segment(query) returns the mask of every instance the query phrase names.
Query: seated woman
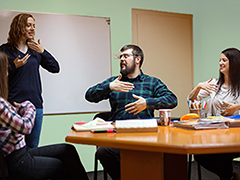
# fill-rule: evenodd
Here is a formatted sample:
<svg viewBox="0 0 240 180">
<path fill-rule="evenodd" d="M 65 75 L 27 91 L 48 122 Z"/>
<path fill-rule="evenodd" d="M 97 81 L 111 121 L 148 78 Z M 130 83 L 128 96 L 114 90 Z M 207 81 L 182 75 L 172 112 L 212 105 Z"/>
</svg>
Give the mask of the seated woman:
<svg viewBox="0 0 240 180">
<path fill-rule="evenodd" d="M 28 101 L 17 103 L 16 102 L 12 105 L 6 100 L 8 95 L 7 81 L 8 69 L 8 61 L 7 57 L 4 53 L 0 52 L 0 148 L 2 148 L 7 164 L 9 172 L 9 179 L 27 180 L 40 179 L 48 179 L 81 180 L 88 180 L 86 172 L 81 162 L 75 147 L 69 144 L 60 144 L 52 145 L 36 148 L 28 149 L 23 136 L 30 133 L 34 125 L 34 121 L 36 113 L 36 109 L 32 103 Z"/>
<path fill-rule="evenodd" d="M 223 51 L 222 51 L 219 63 L 220 67 L 219 74 L 219 79 L 211 79 L 207 81 L 201 82 L 192 90 L 188 96 L 188 99 L 192 101 L 196 100 L 200 100 L 204 98 L 209 97 L 207 109 L 207 116 L 225 116 L 240 115 L 240 69 L 240 51 L 235 48 L 229 48 Z M 240 153 L 230 153 L 226 154 L 216 154 L 198 155 L 194 155 L 195 160 L 207 169 L 217 174 L 220 178 L 222 180 L 239 179 L 236 173 L 233 173 L 232 160 L 234 157 L 238 157 Z"/>
</svg>

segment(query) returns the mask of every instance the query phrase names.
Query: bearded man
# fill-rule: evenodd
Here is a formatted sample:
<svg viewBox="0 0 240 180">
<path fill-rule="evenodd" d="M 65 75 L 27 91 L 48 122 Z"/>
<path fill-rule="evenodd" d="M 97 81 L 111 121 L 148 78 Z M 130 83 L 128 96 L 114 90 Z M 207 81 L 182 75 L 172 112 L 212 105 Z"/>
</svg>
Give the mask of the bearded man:
<svg viewBox="0 0 240 180">
<path fill-rule="evenodd" d="M 111 112 L 109 118 L 110 121 L 130 119 L 154 118 L 154 109 L 171 109 L 177 106 L 177 98 L 167 87 L 162 81 L 157 78 L 149 76 L 143 73 L 141 69 L 143 62 L 144 57 L 142 49 L 138 46 L 134 45 L 126 45 L 120 49 L 121 53 L 119 57 L 120 61 L 120 76 L 111 77 L 104 81 L 88 89 L 85 95 L 86 100 L 97 103 L 105 99 L 109 99 L 111 107 Z M 98 147 L 97 156 L 104 168 L 113 180 L 120 180 L 120 150 L 115 148 Z"/>
</svg>

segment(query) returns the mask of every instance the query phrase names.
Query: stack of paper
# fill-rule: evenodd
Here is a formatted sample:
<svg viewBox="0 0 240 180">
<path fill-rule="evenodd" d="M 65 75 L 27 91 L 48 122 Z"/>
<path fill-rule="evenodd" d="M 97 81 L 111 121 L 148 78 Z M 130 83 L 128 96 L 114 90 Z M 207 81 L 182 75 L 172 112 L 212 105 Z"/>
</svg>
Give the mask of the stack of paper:
<svg viewBox="0 0 240 180">
<path fill-rule="evenodd" d="M 117 134 L 119 132 L 158 132 L 158 128 L 157 121 L 156 119 L 131 119 L 127 120 L 116 120 L 115 123 L 116 130 Z"/>
<path fill-rule="evenodd" d="M 174 122 L 172 124 L 173 127 L 177 127 L 187 129 L 201 130 L 206 129 L 219 129 L 228 128 L 228 122 L 227 120 L 215 119 L 189 119 L 191 120 L 186 120 L 182 121 Z"/>
</svg>

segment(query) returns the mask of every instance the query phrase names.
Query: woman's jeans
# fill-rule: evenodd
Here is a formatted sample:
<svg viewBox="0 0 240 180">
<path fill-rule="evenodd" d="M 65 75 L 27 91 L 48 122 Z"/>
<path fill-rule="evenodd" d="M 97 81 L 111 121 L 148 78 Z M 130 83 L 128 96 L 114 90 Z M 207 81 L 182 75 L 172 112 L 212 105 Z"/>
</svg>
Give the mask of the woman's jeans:
<svg viewBox="0 0 240 180">
<path fill-rule="evenodd" d="M 36 115 L 33 130 L 32 128 L 31 134 L 27 135 L 25 135 L 25 139 L 27 147 L 32 148 L 38 147 L 42 125 L 43 115 L 43 109 L 39 108 L 37 108 L 36 111 Z"/>
</svg>

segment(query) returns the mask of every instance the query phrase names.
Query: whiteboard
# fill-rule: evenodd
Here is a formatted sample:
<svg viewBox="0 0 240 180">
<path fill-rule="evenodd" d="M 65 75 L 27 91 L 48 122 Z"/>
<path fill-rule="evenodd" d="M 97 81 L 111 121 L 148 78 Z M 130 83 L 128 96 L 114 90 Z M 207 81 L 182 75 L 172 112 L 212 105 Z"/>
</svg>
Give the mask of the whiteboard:
<svg viewBox="0 0 240 180">
<path fill-rule="evenodd" d="M 51 53 L 60 64 L 60 73 L 54 74 L 48 72 L 44 69 L 40 67 L 40 71 L 42 82 L 42 86 L 44 105 L 44 114 L 56 114 L 75 113 L 109 111 L 110 107 L 108 101 L 105 100 L 99 103 L 90 103 L 85 100 L 85 93 L 88 88 L 106 79 L 111 76 L 111 57 L 110 34 L 110 18 L 100 17 L 91 17 L 75 15 L 48 13 L 25 12 L 32 14 L 35 19 L 36 29 L 35 40 L 40 39 L 43 47 Z M 0 25 L 1 29 L 0 34 L 0 43 L 6 43 L 11 22 L 15 15 L 23 11 L 14 11 L 0 10 Z"/>
</svg>

